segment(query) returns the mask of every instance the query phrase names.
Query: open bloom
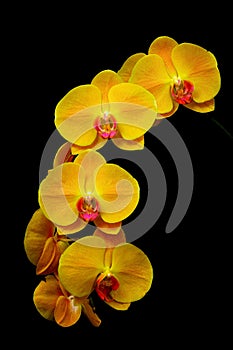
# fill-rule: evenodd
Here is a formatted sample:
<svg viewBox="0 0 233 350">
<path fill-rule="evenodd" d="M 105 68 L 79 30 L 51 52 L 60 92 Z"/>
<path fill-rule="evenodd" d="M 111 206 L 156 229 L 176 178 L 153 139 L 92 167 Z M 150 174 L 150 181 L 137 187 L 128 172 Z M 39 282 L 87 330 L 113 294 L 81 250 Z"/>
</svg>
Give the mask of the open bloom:
<svg viewBox="0 0 233 350">
<path fill-rule="evenodd" d="M 45 319 L 49 320 L 54 321 L 59 325 L 63 327 L 68 327 L 74 325 L 80 318 L 82 311 L 83 311 L 93 325 L 97 327 L 100 325 L 101 321 L 90 305 L 89 299 L 87 298 L 78 299 L 65 290 L 58 279 L 53 275 L 47 275 L 44 280 L 41 281 L 36 288 L 33 295 L 33 300 L 37 310 Z"/>
<path fill-rule="evenodd" d="M 69 142 L 77 149 L 98 148 L 102 147 L 110 138 L 117 147 L 130 150 L 143 148 L 144 144 L 144 135 L 154 123 L 157 116 L 157 106 L 154 96 L 148 91 L 141 86 L 123 81 L 121 77 L 115 72 L 111 70 L 104 70 L 96 75 L 89 84 L 78 86 L 69 91 L 60 101 L 57 105 L 55 111 L 55 125 L 60 134 Z"/>
<path fill-rule="evenodd" d="M 119 310 L 127 310 L 131 303 L 138 300 L 145 296 L 151 287 L 153 276 L 153 271 L 152 266 L 148 258 L 142 250 L 130 243 L 123 243 L 111 248 L 108 247 L 103 239 L 97 236 L 86 236 L 74 242 L 63 254 L 60 259 L 58 271 L 59 277 L 64 287 L 73 295 L 80 298 L 84 297 L 95 291 L 102 300 L 112 307 Z"/>
<path fill-rule="evenodd" d="M 57 272 L 58 262 L 60 257 L 63 252 L 69 245 L 67 237 L 64 235 L 59 233 L 54 225 L 51 221 L 47 219 L 40 208 L 35 211 L 28 224 L 26 230 L 24 240 L 24 246 L 26 254 L 29 260 L 32 264 L 36 266 L 36 275 L 44 275 Z"/>
<path fill-rule="evenodd" d="M 115 164 L 106 163 L 105 158 L 99 153 L 93 150 L 88 150 L 80 153 L 73 162 L 67 162 L 59 165 L 49 171 L 47 176 L 40 184 L 38 193 L 39 203 L 46 217 L 55 224 L 59 231 L 64 234 L 77 232 L 81 230 L 86 226 L 88 222 L 94 222 L 96 226 L 108 232 L 109 228 L 112 234 L 119 232 L 121 226 L 121 222 L 131 214 L 137 206 L 139 199 L 139 186 L 137 181 L 134 177 L 121 167 Z"/>
<path fill-rule="evenodd" d="M 148 55 L 136 54 L 125 62 L 119 71 L 120 76 L 124 78 L 129 82 L 141 85 L 153 94 L 157 103 L 158 112 L 161 118 L 168 117 L 175 113 L 179 106 L 182 105 L 195 111 L 203 113 L 213 111 L 215 107 L 215 103 L 214 98 L 217 94 L 220 88 L 221 81 L 216 59 L 212 53 L 197 45 L 189 43 L 183 43 L 179 44 L 172 38 L 166 36 L 162 36 L 155 39 L 151 44 L 148 51 Z"/>
</svg>

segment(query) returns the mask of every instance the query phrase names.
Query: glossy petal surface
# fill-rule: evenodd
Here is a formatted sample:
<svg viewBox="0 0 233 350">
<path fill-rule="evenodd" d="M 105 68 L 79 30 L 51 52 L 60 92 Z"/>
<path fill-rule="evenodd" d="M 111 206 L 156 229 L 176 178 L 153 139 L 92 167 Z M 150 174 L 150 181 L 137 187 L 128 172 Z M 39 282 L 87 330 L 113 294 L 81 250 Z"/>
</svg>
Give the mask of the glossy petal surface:
<svg viewBox="0 0 233 350">
<path fill-rule="evenodd" d="M 55 111 L 55 125 L 58 130 L 63 137 L 68 141 L 72 143 L 75 143 L 81 146 L 85 146 L 93 142 L 96 136 L 96 132 L 93 128 L 93 122 L 97 115 L 101 113 L 101 93 L 99 89 L 95 86 L 90 84 L 79 86 L 69 91 L 60 101 L 57 105 Z"/>
<path fill-rule="evenodd" d="M 172 60 L 175 66 L 180 77 L 184 80 L 188 80 L 194 84 L 194 89 L 193 98 L 195 102 L 202 103 L 206 101 L 211 100 L 218 92 L 220 88 L 220 76 L 219 71 L 217 67 L 217 63 L 214 55 L 203 48 L 197 45 L 187 43 L 183 43 L 175 47 L 172 52 Z"/>
<path fill-rule="evenodd" d="M 82 308 L 81 304 L 78 304 L 74 305 L 74 298 L 68 298 L 64 296 L 59 296 L 56 303 L 56 307 L 54 312 L 54 316 L 55 320 L 60 326 L 64 327 L 68 327 L 74 325 L 79 319 L 81 315 Z"/>
<path fill-rule="evenodd" d="M 32 264 L 37 265 L 42 252 L 44 248 L 45 243 L 48 238 L 53 236 L 55 228 L 54 224 L 49 220 L 45 216 L 40 208 L 35 211 L 28 224 L 25 233 L 24 242 L 24 246 L 26 254 L 29 260 Z"/>
<path fill-rule="evenodd" d="M 118 165 L 114 164 L 105 164 L 100 167 L 96 175 L 96 188 L 99 198 L 101 197 L 100 201 L 101 209 L 101 216 L 103 220 L 110 223 L 119 222 L 123 220 L 127 217 L 133 212 L 137 205 L 139 200 L 139 186 L 137 180 L 130 174 Z"/>
<path fill-rule="evenodd" d="M 109 100 L 111 103 L 111 112 L 116 118 L 118 124 L 118 128 L 121 135 L 124 139 L 129 140 L 133 140 L 138 138 L 145 134 L 146 130 L 147 132 L 153 124 L 157 116 L 157 105 L 155 100 L 152 94 L 142 87 L 138 85 L 129 83 L 123 83 L 113 87 L 109 93 Z"/>
<path fill-rule="evenodd" d="M 93 290 L 95 281 L 97 275 L 103 271 L 104 267 L 104 256 L 105 254 L 104 241 L 98 237 L 90 236 L 92 237 L 85 237 L 75 242 L 63 253 L 61 257 L 58 271 L 60 280 L 64 286 L 69 292 L 75 296 L 80 297 L 88 296 Z"/>
<path fill-rule="evenodd" d="M 127 243 L 116 247 L 113 251 L 112 256 L 112 263 L 111 272 L 116 275 L 120 283 L 120 287 L 116 291 L 112 291 L 112 296 L 116 301 L 126 303 L 135 301 L 141 299 L 148 291 L 150 289 L 153 277 L 153 271 L 152 266 L 148 258 L 142 250 L 135 246 L 129 243 Z"/>
<path fill-rule="evenodd" d="M 168 112 L 173 108 L 173 104 L 170 92 L 170 87 L 172 83 L 172 78 L 168 74 L 165 64 L 163 60 L 160 56 L 155 54 L 151 54 L 144 57 L 139 60 L 135 65 L 133 69 L 131 77 L 129 82 L 141 85 L 146 89 L 152 93 L 155 98 L 157 105 L 157 109 L 158 113 L 164 113 Z"/>
<path fill-rule="evenodd" d="M 58 280 L 52 275 L 49 275 L 45 277 L 45 281 L 41 281 L 37 287 L 36 288 L 33 295 L 33 300 L 38 311 L 43 317 L 49 320 L 53 320 L 54 316 L 54 312 L 56 305 L 57 300 L 59 296 L 63 294 L 60 288 Z"/>
<path fill-rule="evenodd" d="M 82 168 L 78 164 L 70 163 L 64 163 L 49 171 L 47 176 L 41 183 L 39 189 L 39 202 L 42 209 L 47 217 L 58 226 L 65 226 L 73 224 L 77 219 L 78 214 L 76 206 L 77 201 L 82 195 L 82 188 L 84 188 L 84 173 Z"/>
<path fill-rule="evenodd" d="M 148 51 L 149 54 L 156 54 L 160 56 L 163 60 L 166 66 L 166 68 L 170 77 L 176 76 L 177 74 L 176 68 L 175 68 L 171 58 L 172 51 L 174 47 L 178 45 L 178 44 L 175 40 L 170 37 L 165 36 L 161 36 L 157 38 L 151 43 L 151 44 Z"/>
<path fill-rule="evenodd" d="M 134 67 L 138 60 L 146 55 L 145 53 L 137 53 L 128 57 L 121 67 L 118 71 L 117 73 L 118 73 L 124 82 L 128 82 L 132 72 L 133 67 Z"/>
<path fill-rule="evenodd" d="M 122 80 L 120 76 L 115 72 L 111 70 L 105 70 L 100 72 L 92 79 L 91 84 L 92 84 L 98 87 L 101 93 L 102 103 L 107 103 L 108 101 L 108 93 L 112 86 L 116 85 L 122 82 Z"/>
</svg>

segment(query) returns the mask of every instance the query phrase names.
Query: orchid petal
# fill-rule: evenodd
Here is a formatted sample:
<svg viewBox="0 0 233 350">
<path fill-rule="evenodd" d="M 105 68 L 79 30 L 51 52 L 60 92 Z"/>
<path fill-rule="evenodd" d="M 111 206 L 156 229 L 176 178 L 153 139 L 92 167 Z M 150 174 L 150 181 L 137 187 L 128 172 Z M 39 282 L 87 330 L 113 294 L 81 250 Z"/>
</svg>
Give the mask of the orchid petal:
<svg viewBox="0 0 233 350">
<path fill-rule="evenodd" d="M 37 265 L 45 244 L 47 238 L 53 236 L 55 228 L 54 224 L 49 220 L 45 216 L 40 208 L 35 211 L 28 224 L 25 233 L 24 242 L 24 246 L 26 254 L 29 260 L 33 265 Z"/>
<path fill-rule="evenodd" d="M 43 317 L 49 320 L 53 320 L 54 316 L 54 312 L 56 305 L 57 299 L 62 293 L 61 289 L 60 288 L 58 280 L 52 275 L 49 275 L 45 277 L 45 281 L 41 281 L 37 287 L 36 288 L 33 294 L 33 300 L 37 310 Z"/>
<path fill-rule="evenodd" d="M 85 146 L 86 136 L 86 131 L 91 133 L 91 144 L 94 140 L 94 134 L 95 130 L 93 127 L 93 123 L 95 119 L 101 112 L 101 93 L 99 89 L 95 86 L 90 84 L 79 86 L 69 91 L 60 101 L 57 105 L 55 111 L 55 124 L 57 129 L 62 136 L 71 143 L 76 143 Z"/>
<path fill-rule="evenodd" d="M 153 271 L 152 266 L 149 259 L 143 251 L 134 245 L 129 243 L 126 243 L 115 247 L 112 253 L 112 264 L 111 271 L 117 278 L 121 286 L 116 290 L 114 290 L 110 293 L 114 300 L 125 303 L 135 301 L 141 299 L 149 290 L 151 286 L 153 277 Z"/>
<path fill-rule="evenodd" d="M 142 150 L 144 147 L 144 135 L 140 137 L 133 140 L 127 140 L 119 136 L 119 133 L 118 136 L 113 138 L 112 137 L 112 141 L 115 145 L 117 147 L 124 150 Z"/>
<path fill-rule="evenodd" d="M 46 240 L 45 245 L 43 251 L 37 264 L 36 270 L 36 274 L 39 275 L 45 275 L 58 272 L 57 271 L 59 259 L 61 255 L 69 245 L 68 240 L 66 239 L 62 240 L 62 239 L 56 241 L 54 237 L 50 237 Z"/>
<path fill-rule="evenodd" d="M 173 49 L 172 55 L 172 59 L 175 66 L 182 80 L 186 80 L 191 82 L 194 86 L 193 98 L 195 102 L 200 103 L 210 100 L 216 96 L 219 91 L 221 82 L 220 74 L 217 66 L 217 62 L 215 57 L 212 53 L 197 45 L 192 44 L 188 43 L 184 43 L 177 46 Z"/>
<path fill-rule="evenodd" d="M 69 246 L 61 256 L 58 271 L 59 277 L 64 288 L 68 291 L 73 295 L 77 297 L 86 297 L 93 291 L 94 287 L 94 283 L 99 273 L 101 273 L 104 268 L 105 243 L 100 237 L 92 236 L 86 236 L 76 241 Z"/>
<path fill-rule="evenodd" d="M 124 232 L 120 227 L 120 229 L 117 233 L 109 231 L 109 233 L 104 232 L 98 228 L 98 229 L 94 230 L 96 231 L 92 234 L 95 236 L 97 236 L 101 238 L 105 241 L 107 249 L 108 248 L 114 247 L 117 245 L 124 243 L 126 243 L 126 237 Z"/>
<path fill-rule="evenodd" d="M 94 221 L 96 227 L 100 229 L 100 230 L 106 234 L 110 234 L 114 235 L 118 234 L 121 228 L 122 222 L 117 222 L 111 223 L 103 221 L 103 220 L 99 215 Z"/>
<path fill-rule="evenodd" d="M 123 311 L 128 310 L 131 304 L 132 303 L 124 303 L 118 302 L 114 300 L 113 300 L 109 302 L 106 302 L 106 304 L 107 304 L 111 307 L 117 310 L 121 310 Z"/>
<path fill-rule="evenodd" d="M 157 38 L 151 43 L 151 44 L 148 51 L 149 54 L 156 54 L 160 56 L 163 60 L 165 64 L 169 75 L 172 77 L 177 75 L 176 68 L 175 68 L 171 58 L 172 51 L 174 47 L 178 45 L 178 43 L 173 39 L 169 37 L 165 36 L 161 36 Z"/>
<path fill-rule="evenodd" d="M 112 87 L 109 92 L 109 102 L 122 102 L 119 104 L 120 106 L 123 101 L 123 103 L 128 104 L 133 104 L 148 108 L 156 112 L 157 108 L 156 102 L 153 96 L 144 88 L 142 86 L 131 83 L 122 83 Z"/>
<path fill-rule="evenodd" d="M 60 233 L 65 234 L 73 234 L 82 230 L 86 227 L 88 223 L 82 219 L 78 216 L 76 220 L 76 221 L 69 225 L 64 226 L 60 225 L 57 225 L 57 229 L 58 229 Z"/>
<path fill-rule="evenodd" d="M 98 327 L 101 323 L 101 321 L 97 314 L 94 311 L 90 304 L 90 302 L 88 298 L 87 298 L 82 301 L 82 308 L 84 313 L 92 324 L 93 326 Z"/>
<path fill-rule="evenodd" d="M 213 111 L 214 111 L 215 107 L 215 100 L 213 99 L 210 100 L 202 103 L 197 103 L 193 101 L 190 103 L 183 106 L 194 111 L 201 113 L 207 113 Z"/>
<path fill-rule="evenodd" d="M 101 93 L 102 99 L 102 103 L 107 103 L 108 101 L 108 93 L 111 87 L 122 82 L 122 80 L 120 76 L 115 72 L 111 70 L 104 70 L 99 73 L 92 79 L 91 84 L 92 84 L 98 87 Z"/>
<path fill-rule="evenodd" d="M 167 118 L 171 116 L 178 110 L 179 106 L 179 105 L 174 99 L 173 101 L 173 107 L 169 112 L 161 114 L 158 114 L 158 120 L 163 120 L 161 119 Z M 186 106 L 189 104 L 185 105 Z"/>
<path fill-rule="evenodd" d="M 81 152 L 74 161 L 74 164 L 78 164 L 84 169 L 85 175 L 85 181 L 84 188 L 85 194 L 92 194 L 95 190 L 95 186 L 96 174 L 100 166 L 106 163 L 106 161 L 104 157 L 99 153 L 93 150 L 89 150 Z"/>
<path fill-rule="evenodd" d="M 69 225 L 73 223 L 77 220 L 78 212 L 76 206 L 77 202 L 81 195 L 84 187 L 84 176 L 83 169 L 79 166 L 81 165 L 68 162 L 60 165 L 53 169 L 49 171 L 45 179 L 40 183 L 39 191 L 39 202 L 42 209 L 45 215 L 53 222 L 58 226 L 64 226 Z"/>
<path fill-rule="evenodd" d="M 117 73 L 118 73 L 124 82 L 128 82 L 129 78 L 130 78 L 133 67 L 134 67 L 138 60 L 146 55 L 145 53 L 137 53 L 128 57 L 121 67 L 118 71 Z"/>
<path fill-rule="evenodd" d="M 96 175 L 96 189 L 101 209 L 100 211 L 101 217 L 103 220 L 110 223 L 119 222 L 126 218 L 133 212 L 137 205 L 139 200 L 139 186 L 137 180 L 129 173 L 125 170 L 119 166 L 115 164 L 103 164 L 99 169 Z"/>
<path fill-rule="evenodd" d="M 131 77 L 129 80 L 129 82 L 140 85 L 152 93 L 155 98 L 157 105 L 157 113 L 164 113 L 168 112 L 173 108 L 173 104 L 170 92 L 170 88 L 172 83 L 172 78 L 168 75 L 167 70 L 165 64 L 163 60 L 159 55 L 155 54 L 151 54 L 144 57 L 139 60 L 135 65 L 133 69 Z"/>
<path fill-rule="evenodd" d="M 94 141 L 90 144 L 86 146 L 81 146 L 74 144 L 71 147 L 71 153 L 74 155 L 76 155 L 80 153 L 89 149 L 96 150 L 100 149 L 101 148 L 106 144 L 108 140 L 107 139 L 103 139 L 101 136 L 97 135 Z"/>
<path fill-rule="evenodd" d="M 75 305 L 74 304 L 73 300 L 64 296 L 60 296 L 57 300 L 56 306 L 54 312 L 54 316 L 55 320 L 60 326 L 64 327 L 68 327 L 74 325 L 79 319 L 80 318 L 82 309 L 81 304 Z"/>
<path fill-rule="evenodd" d="M 49 237 L 46 241 L 41 255 L 37 265 L 36 272 L 37 275 L 53 273 L 57 267 L 58 260 L 59 258 L 57 254 L 56 255 L 57 251 L 56 243 L 53 237 Z"/>
<path fill-rule="evenodd" d="M 87 127 L 83 134 L 75 140 L 74 138 L 74 144 L 81 147 L 89 147 L 90 149 L 90 145 L 94 143 L 97 137 L 97 132 L 93 126 L 95 117 L 97 117 L 97 115 L 93 115 L 92 119 L 90 121 L 89 127 Z M 99 110 L 99 107 L 98 108 Z M 85 114 L 85 111 L 84 112 Z M 97 112 L 98 114 L 98 111 Z"/>
<path fill-rule="evenodd" d="M 55 155 L 53 162 L 53 168 L 55 168 L 57 166 L 66 162 L 72 161 L 74 158 L 74 157 L 71 151 L 72 143 L 68 142 L 67 142 L 63 144 L 59 147 L 59 148 Z"/>
<path fill-rule="evenodd" d="M 114 115 L 117 121 L 118 128 L 123 138 L 130 140 L 135 139 L 140 137 L 148 131 L 153 124 L 157 116 L 157 105 L 153 95 L 148 91 L 141 86 L 135 84 L 129 83 L 122 83 L 111 88 L 109 92 L 110 109 L 112 114 Z"/>
</svg>

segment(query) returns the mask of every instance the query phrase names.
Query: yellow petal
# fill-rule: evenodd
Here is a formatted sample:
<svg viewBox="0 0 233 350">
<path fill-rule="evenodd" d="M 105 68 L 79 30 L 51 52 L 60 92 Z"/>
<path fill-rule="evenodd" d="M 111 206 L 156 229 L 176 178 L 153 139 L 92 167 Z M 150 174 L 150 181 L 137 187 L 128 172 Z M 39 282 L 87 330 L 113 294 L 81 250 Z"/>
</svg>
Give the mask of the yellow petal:
<svg viewBox="0 0 233 350">
<path fill-rule="evenodd" d="M 92 139 L 90 143 L 94 142 L 94 136 L 93 125 L 95 120 L 101 112 L 101 93 L 99 89 L 95 86 L 90 84 L 79 86 L 69 91 L 60 101 L 57 105 L 55 111 L 55 125 L 60 134 L 68 141 L 72 143 L 79 142 L 81 146 L 85 146 L 84 142 L 86 132 L 92 132 L 89 130 L 93 130 L 92 133 Z"/>
<path fill-rule="evenodd" d="M 98 152 L 93 150 L 89 150 L 81 152 L 74 161 L 74 163 L 80 165 L 81 168 L 84 169 L 85 175 L 85 181 L 84 188 L 85 194 L 92 194 L 95 190 L 95 185 L 96 175 L 98 170 L 100 166 L 106 163 L 106 161 L 104 157 Z"/>
<path fill-rule="evenodd" d="M 73 223 L 69 225 L 64 226 L 60 225 L 57 225 L 57 229 L 58 229 L 60 233 L 65 234 L 73 234 L 77 232 L 79 232 L 85 228 L 88 223 L 84 221 L 84 220 L 79 217 L 77 217 L 76 221 Z"/>
<path fill-rule="evenodd" d="M 128 82 L 129 78 L 130 78 L 132 70 L 134 66 L 138 60 L 146 55 L 145 53 L 136 53 L 127 58 L 126 60 L 118 71 L 117 73 L 118 73 L 124 82 Z"/>
<path fill-rule="evenodd" d="M 88 298 L 85 298 L 82 302 L 82 308 L 84 313 L 92 324 L 93 326 L 98 327 L 101 323 L 101 321 L 97 314 L 94 311 L 90 304 L 90 302 Z"/>
<path fill-rule="evenodd" d="M 59 165 L 65 162 L 68 162 L 73 160 L 74 158 L 74 156 L 71 151 L 72 144 L 68 142 L 67 142 L 62 145 L 61 145 L 55 155 L 53 162 L 53 166 L 54 168 Z"/>
<path fill-rule="evenodd" d="M 91 124 L 90 123 L 90 128 L 86 131 L 78 138 L 74 141 L 74 144 L 76 144 L 81 147 L 87 147 L 91 148 L 90 145 L 94 143 L 97 137 L 97 132 L 93 126 L 93 122 L 94 118 L 93 117 Z"/>
<path fill-rule="evenodd" d="M 123 123 L 119 123 L 118 126 L 119 131 L 122 136 L 126 141 L 125 145 L 124 143 L 118 142 L 119 146 L 122 145 L 122 147 L 127 147 L 127 141 L 132 141 L 128 143 L 129 147 L 131 146 L 129 145 L 135 145 L 134 141 L 135 139 L 139 139 L 144 136 L 145 133 L 153 126 L 154 122 L 153 122 L 149 128 L 147 129 L 137 127 L 132 125 Z M 144 109 L 136 108 L 135 110 L 135 114 L 131 113 L 133 117 L 131 122 L 136 119 L 137 115 L 140 118 L 145 116 L 145 114 L 151 115 L 151 111 Z M 141 120 L 138 122 L 142 124 L 142 121 Z"/>
<path fill-rule="evenodd" d="M 115 164 L 105 164 L 100 167 L 96 175 L 96 190 L 99 196 L 100 210 L 101 218 L 106 222 L 112 223 L 119 222 L 123 220 L 127 217 L 133 212 L 137 205 L 139 200 L 139 186 L 137 180 L 128 172 L 121 167 Z"/>
<path fill-rule="evenodd" d="M 57 301 L 54 313 L 54 316 L 56 323 L 63 327 L 68 327 L 74 325 L 79 319 L 81 315 L 81 304 L 75 305 L 74 306 L 73 298 L 69 298 L 62 296 L 60 296 Z"/>
<path fill-rule="evenodd" d="M 114 233 L 109 230 L 109 233 L 104 232 L 101 230 L 99 228 L 94 231 L 93 235 L 102 238 L 105 242 L 107 248 L 115 247 L 115 246 L 126 242 L 126 237 L 124 232 L 121 228 L 117 230 L 119 231 Z"/>
<path fill-rule="evenodd" d="M 45 277 L 45 281 L 41 281 L 37 287 L 36 288 L 33 294 L 33 300 L 37 310 L 43 317 L 49 320 L 53 320 L 55 307 L 56 307 L 56 303 L 58 298 L 62 293 L 60 289 L 59 284 L 56 278 L 52 275 L 49 275 Z"/>
<path fill-rule="evenodd" d="M 103 233 L 108 234 L 114 235 L 118 234 L 121 228 L 122 222 L 109 223 L 104 221 L 103 220 L 99 215 L 94 221 L 96 227 L 98 227 Z"/>
<path fill-rule="evenodd" d="M 123 83 L 113 87 L 109 92 L 110 110 L 113 115 L 117 121 L 117 126 L 123 138 L 130 140 L 138 138 L 145 134 L 150 128 L 153 124 L 157 116 L 157 105 L 154 96 L 148 91 L 141 86 L 135 84 L 129 83 Z"/>
<path fill-rule="evenodd" d="M 82 152 L 90 149 L 94 150 L 98 150 L 104 146 L 107 142 L 108 141 L 107 139 L 103 139 L 101 136 L 97 135 L 94 140 L 93 142 L 86 146 L 81 146 L 74 144 L 71 147 L 71 153 L 74 155 L 76 155 Z"/>
<path fill-rule="evenodd" d="M 80 165 L 68 162 L 60 165 L 50 171 L 44 180 L 40 183 L 39 190 L 39 203 L 46 216 L 53 222 L 57 225 L 64 226 L 70 225 L 76 221 L 78 216 L 78 212 L 76 206 L 78 200 L 82 194 L 82 189 L 84 186 L 84 175 L 83 170 Z"/>
<path fill-rule="evenodd" d="M 148 51 L 149 54 L 158 54 L 163 60 L 166 66 L 169 75 L 172 77 L 177 75 L 177 73 L 171 58 L 172 51 L 174 47 L 178 45 L 178 43 L 173 39 L 169 37 L 165 36 L 161 36 L 157 38 L 151 43 L 151 44 Z"/>
<path fill-rule="evenodd" d="M 118 135 L 117 137 L 112 138 L 112 141 L 116 146 L 117 147 L 124 150 L 142 150 L 144 147 L 144 135 L 140 137 L 133 140 L 127 140 L 123 138 Z"/>
<path fill-rule="evenodd" d="M 111 70 L 105 70 L 100 72 L 92 79 L 91 84 L 92 84 L 98 87 L 101 92 L 102 99 L 102 103 L 107 103 L 108 101 L 108 93 L 111 87 L 122 82 L 122 80 L 120 76 L 115 72 Z"/>
<path fill-rule="evenodd" d="M 41 255 L 37 265 L 36 272 L 37 275 L 45 274 L 49 274 L 55 272 L 57 267 L 58 260 L 56 243 L 53 237 L 49 237 L 46 241 Z"/>
<path fill-rule="evenodd" d="M 143 251 L 134 245 L 129 243 L 125 243 L 114 248 L 112 255 L 112 264 L 111 271 L 117 278 L 120 283 L 119 289 L 111 291 L 111 295 L 117 302 L 127 303 L 135 301 L 141 299 L 149 290 L 151 286 L 153 277 L 153 271 L 152 266 L 149 259 Z"/>
<path fill-rule="evenodd" d="M 151 54 L 144 57 L 139 60 L 135 65 L 133 69 L 131 77 L 129 80 L 129 82 L 141 85 L 142 86 L 152 93 L 155 98 L 157 105 L 157 113 L 164 113 L 168 112 L 173 108 L 173 104 L 170 92 L 170 88 L 172 83 L 172 79 L 168 74 L 165 64 L 163 60 L 160 56 L 155 54 Z"/>
<path fill-rule="evenodd" d="M 216 96 L 220 88 L 221 81 L 216 59 L 212 53 L 197 45 L 186 43 L 178 45 L 173 49 L 172 55 L 172 59 L 175 66 L 181 79 L 190 81 L 194 86 L 193 98 L 195 102 L 200 103 L 210 100 Z"/>
<path fill-rule="evenodd" d="M 84 109 L 101 103 L 101 94 L 98 88 L 90 84 L 81 85 L 72 89 L 60 100 L 55 109 L 55 123 L 57 127 L 61 124 L 68 118 L 69 118 L 78 112 Z"/>
<path fill-rule="evenodd" d="M 29 260 L 32 264 L 37 265 L 39 259 L 44 248 L 45 243 L 48 237 L 53 236 L 55 228 L 54 224 L 49 220 L 45 216 L 40 208 L 35 211 L 28 224 L 25 233 L 24 242 L 24 246 L 26 254 Z"/>
<path fill-rule="evenodd" d="M 104 268 L 105 243 L 100 237 L 90 236 L 91 237 L 86 236 L 76 241 L 69 246 L 61 256 L 58 271 L 59 277 L 64 288 L 68 291 L 73 295 L 77 297 L 85 297 L 89 295 L 93 290 L 95 281 L 98 274 L 102 272 Z"/>
<path fill-rule="evenodd" d="M 207 113 L 213 111 L 214 111 L 215 107 L 215 100 L 213 99 L 202 103 L 198 103 L 194 102 L 194 101 L 188 104 L 184 105 L 184 107 L 188 108 L 194 111 L 201 113 Z"/>
<path fill-rule="evenodd" d="M 170 117 L 171 116 L 177 111 L 180 105 L 175 101 L 173 101 L 173 107 L 169 112 L 161 114 L 158 114 L 157 119 L 158 117 L 158 121 L 159 120 Z"/>
<path fill-rule="evenodd" d="M 106 302 L 106 304 L 107 304 L 113 308 L 117 310 L 119 310 L 123 311 L 128 310 L 128 309 L 131 304 L 132 303 L 124 303 L 118 302 L 114 300 L 110 301 L 112 302 Z"/>
<path fill-rule="evenodd" d="M 136 85 L 132 83 L 122 83 L 115 86 L 113 86 L 109 92 L 109 101 L 112 102 L 123 102 L 127 104 L 133 104 L 145 107 L 152 110 L 156 113 L 157 107 L 156 102 L 153 96 L 144 88 L 142 86 Z M 112 108 L 111 111 L 112 113 Z"/>
</svg>

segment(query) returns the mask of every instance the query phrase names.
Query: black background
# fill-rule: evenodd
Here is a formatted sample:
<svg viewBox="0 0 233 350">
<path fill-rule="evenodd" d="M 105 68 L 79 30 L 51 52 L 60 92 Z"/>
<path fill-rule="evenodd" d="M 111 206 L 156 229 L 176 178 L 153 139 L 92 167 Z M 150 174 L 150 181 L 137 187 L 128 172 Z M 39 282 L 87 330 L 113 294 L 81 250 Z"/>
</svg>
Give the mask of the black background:
<svg viewBox="0 0 233 350">
<path fill-rule="evenodd" d="M 150 6 L 142 3 L 127 10 L 116 5 L 94 9 L 90 4 L 86 9 L 73 6 L 56 5 L 49 8 L 35 5 L 31 8 L 14 8 L 15 18 L 9 8 L 7 12 L 9 31 L 3 40 L 7 47 L 4 51 L 5 62 L 3 68 L 6 75 L 6 103 L 10 124 L 8 128 L 10 155 L 6 161 L 13 169 L 10 177 L 6 174 L 11 190 L 6 231 L 2 234 L 8 239 L 4 249 L 7 259 L 4 270 L 7 275 L 3 289 L 6 302 L 6 326 L 10 333 L 18 335 L 15 339 L 18 344 L 33 347 L 40 343 L 44 346 L 93 346 L 97 349 L 114 346 L 125 348 L 127 343 L 134 345 L 140 343 L 146 348 L 150 346 L 160 349 L 169 346 L 184 346 L 188 349 L 192 346 L 222 344 L 228 335 L 229 291 L 232 273 L 230 268 L 231 252 L 230 240 L 232 233 L 231 215 L 232 211 L 232 138 L 212 120 L 213 118 L 232 134 L 231 93 L 227 80 L 231 69 L 227 62 L 230 38 L 227 22 L 221 10 L 203 12 L 199 7 L 183 9 L 179 14 L 180 8 Z M 174 164 L 159 141 L 155 148 L 149 136 L 144 137 L 146 146 L 155 153 L 164 170 L 168 187 L 167 201 L 161 216 L 152 229 L 133 243 L 147 254 L 153 264 L 154 278 L 151 289 L 143 299 L 132 304 L 128 311 L 116 311 L 96 298 L 96 310 L 103 323 L 95 329 L 84 316 L 73 327 L 63 328 L 42 318 L 36 310 L 32 300 L 32 294 L 40 279 L 35 274 L 35 267 L 28 261 L 24 251 L 23 242 L 26 227 L 34 211 L 38 208 L 37 197 L 40 159 L 46 143 L 54 130 L 54 109 L 59 100 L 73 87 L 88 83 L 100 71 L 106 69 L 118 70 L 127 57 L 137 52 L 147 52 L 150 43 L 157 37 L 165 34 L 180 42 L 189 42 L 199 45 L 212 52 L 217 59 L 222 79 L 221 89 L 216 98 L 216 111 L 206 114 L 198 114 L 182 107 L 168 120 L 175 126 L 188 148 L 194 168 L 194 191 L 188 211 L 179 226 L 171 234 L 165 234 L 165 228 L 175 200 L 177 181 Z M 143 178 L 142 174 L 132 167 L 140 182 Z M 7 342 L 14 340 L 14 336 L 8 335 Z"/>
</svg>

